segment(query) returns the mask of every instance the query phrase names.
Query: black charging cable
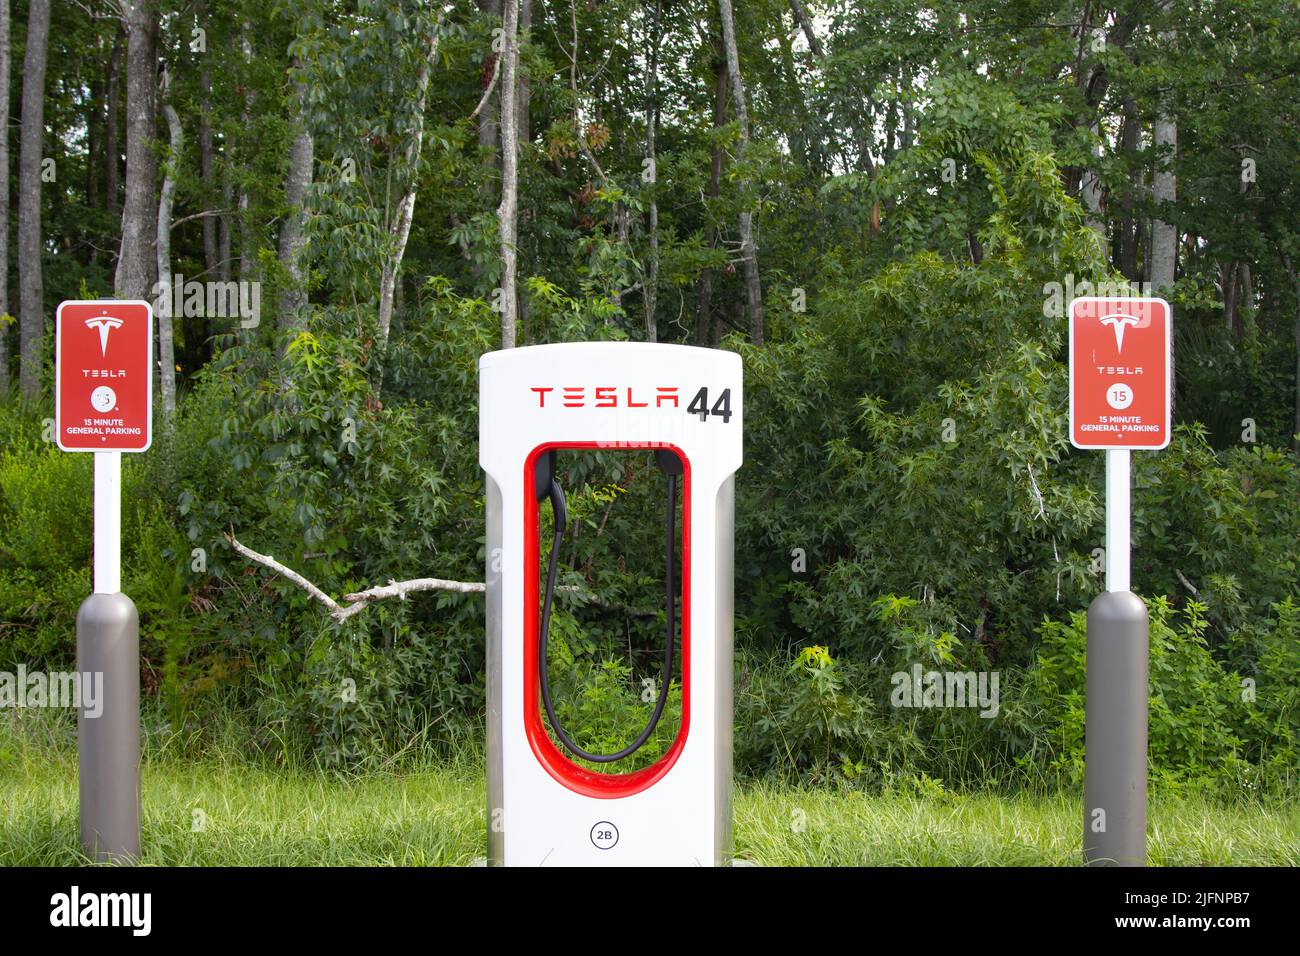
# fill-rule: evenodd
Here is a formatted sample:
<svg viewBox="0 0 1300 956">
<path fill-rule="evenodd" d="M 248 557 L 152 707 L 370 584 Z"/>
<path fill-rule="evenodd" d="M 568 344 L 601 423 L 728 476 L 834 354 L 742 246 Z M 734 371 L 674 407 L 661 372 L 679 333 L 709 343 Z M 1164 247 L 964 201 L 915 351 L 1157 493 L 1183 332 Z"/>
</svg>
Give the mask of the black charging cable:
<svg viewBox="0 0 1300 956">
<path fill-rule="evenodd" d="M 551 726 L 556 736 L 567 749 L 576 756 L 592 762 L 609 763 L 631 756 L 645 744 L 657 726 L 666 705 L 672 672 L 676 625 L 676 598 L 674 586 L 674 547 L 676 535 L 676 479 L 683 471 L 680 459 L 670 451 L 656 450 L 656 461 L 667 477 L 666 560 L 665 582 L 667 627 L 661 684 L 654 709 L 645 727 L 631 744 L 612 754 L 594 754 L 580 747 L 565 730 L 557 717 L 550 691 L 547 654 L 551 611 L 557 576 L 560 545 L 567 523 L 567 507 L 563 490 L 555 473 L 555 451 L 551 452 L 539 459 L 535 478 L 538 501 L 549 497 L 554 521 L 554 534 L 549 558 L 538 640 L 538 657 L 541 697 Z"/>
</svg>

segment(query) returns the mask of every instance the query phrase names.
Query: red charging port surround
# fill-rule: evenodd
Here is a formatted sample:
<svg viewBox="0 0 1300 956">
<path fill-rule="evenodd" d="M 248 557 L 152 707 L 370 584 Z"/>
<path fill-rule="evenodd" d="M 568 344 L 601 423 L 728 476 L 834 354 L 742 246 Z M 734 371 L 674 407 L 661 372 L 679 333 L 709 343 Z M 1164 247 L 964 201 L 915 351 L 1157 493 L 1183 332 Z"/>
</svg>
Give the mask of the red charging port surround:
<svg viewBox="0 0 1300 956">
<path fill-rule="evenodd" d="M 624 798 L 645 790 L 664 777 L 682 753 L 688 735 L 690 714 L 690 684 L 691 462 L 678 446 L 663 442 L 550 442 L 538 445 L 527 456 L 524 467 L 524 556 L 523 711 L 526 736 L 538 761 L 554 779 L 575 792 L 595 798 Z M 622 774 L 594 772 L 575 763 L 554 744 L 545 727 L 540 698 L 538 646 L 540 609 L 540 585 L 539 504 L 536 498 L 534 475 L 538 456 L 553 449 L 666 449 L 675 452 L 683 463 L 681 545 L 680 648 L 682 683 L 681 723 L 672 745 L 655 763 L 640 770 Z"/>
</svg>

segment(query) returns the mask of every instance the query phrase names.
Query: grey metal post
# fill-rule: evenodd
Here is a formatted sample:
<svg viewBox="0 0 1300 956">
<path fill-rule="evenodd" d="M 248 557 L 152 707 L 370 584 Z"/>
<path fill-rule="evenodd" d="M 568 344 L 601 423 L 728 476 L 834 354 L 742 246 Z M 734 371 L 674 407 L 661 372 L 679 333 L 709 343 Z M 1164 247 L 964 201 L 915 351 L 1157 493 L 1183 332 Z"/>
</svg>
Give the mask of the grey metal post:
<svg viewBox="0 0 1300 956">
<path fill-rule="evenodd" d="M 1149 621 L 1144 601 L 1128 590 L 1105 591 L 1096 597 L 1087 611 L 1085 803 L 1084 810 L 1084 859 L 1090 865 L 1144 866 L 1146 862 L 1146 813 L 1148 713 Z"/>
<path fill-rule="evenodd" d="M 102 711 L 97 717 L 78 712 L 79 785 L 81 846 L 88 857 L 98 862 L 129 863 L 139 859 L 141 840 L 139 689 L 139 613 L 130 598 L 120 593 L 92 593 L 82 604 L 77 615 L 77 670 L 83 675 L 101 674 Z"/>
</svg>

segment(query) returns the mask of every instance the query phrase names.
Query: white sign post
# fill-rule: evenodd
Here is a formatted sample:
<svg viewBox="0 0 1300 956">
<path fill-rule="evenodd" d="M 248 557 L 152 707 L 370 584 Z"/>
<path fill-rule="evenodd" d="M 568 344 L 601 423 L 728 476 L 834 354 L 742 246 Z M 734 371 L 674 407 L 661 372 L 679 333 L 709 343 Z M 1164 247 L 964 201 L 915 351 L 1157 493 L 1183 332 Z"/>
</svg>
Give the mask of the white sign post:
<svg viewBox="0 0 1300 956">
<path fill-rule="evenodd" d="M 83 711 L 78 714 L 78 755 L 81 846 L 86 855 L 96 862 L 131 862 L 139 858 L 141 840 L 138 613 L 132 601 L 121 590 L 121 453 L 146 451 L 151 441 L 152 383 L 152 309 L 146 301 L 92 300 L 63 302 L 56 312 L 56 434 L 60 450 L 93 453 L 93 593 L 82 603 L 77 616 L 77 669 L 102 687 L 102 705 L 94 714 Z"/>
<path fill-rule="evenodd" d="M 1111 592 L 1125 592 L 1130 590 L 1131 532 L 1131 453 L 1129 449 L 1107 449 L 1106 454 L 1106 541 L 1106 591 Z"/>
<path fill-rule="evenodd" d="M 115 594 L 121 591 L 121 451 L 101 451 L 94 453 L 94 484 L 93 517 L 94 526 L 93 569 L 93 592 L 97 594 Z"/>
<path fill-rule="evenodd" d="M 1087 611 L 1084 858 L 1089 864 L 1140 866 L 1146 861 L 1146 822 L 1149 626 L 1145 604 L 1131 592 L 1131 453 L 1133 449 L 1160 449 L 1169 444 L 1172 376 L 1172 321 L 1169 306 L 1163 299 L 1087 297 L 1073 300 L 1069 305 L 1070 437 L 1075 447 L 1106 450 L 1105 591 L 1094 599 Z"/>
</svg>

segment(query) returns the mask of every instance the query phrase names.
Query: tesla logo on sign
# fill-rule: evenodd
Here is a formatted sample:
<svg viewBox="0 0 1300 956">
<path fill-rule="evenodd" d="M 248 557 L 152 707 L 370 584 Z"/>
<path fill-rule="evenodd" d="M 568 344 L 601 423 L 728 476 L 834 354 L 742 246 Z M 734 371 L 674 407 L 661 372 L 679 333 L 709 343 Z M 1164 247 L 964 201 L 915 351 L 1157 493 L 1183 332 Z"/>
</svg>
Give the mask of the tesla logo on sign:
<svg viewBox="0 0 1300 956">
<path fill-rule="evenodd" d="M 1172 376 L 1172 344 L 1171 311 L 1167 302 L 1158 298 L 1109 298 L 1088 297 L 1072 300 L 1069 311 L 1070 438 L 1077 448 L 1160 449 L 1169 444 Z"/>
<path fill-rule="evenodd" d="M 86 319 L 85 325 L 90 328 L 98 330 L 102 356 L 107 357 L 108 336 L 111 330 L 121 327 L 123 323 L 121 319 L 109 316 Z"/>
<path fill-rule="evenodd" d="M 145 451 L 151 440 L 152 370 L 152 311 L 148 302 L 115 300 L 67 301 L 59 306 L 56 315 L 56 431 L 58 446 L 64 451 Z"/>
</svg>

